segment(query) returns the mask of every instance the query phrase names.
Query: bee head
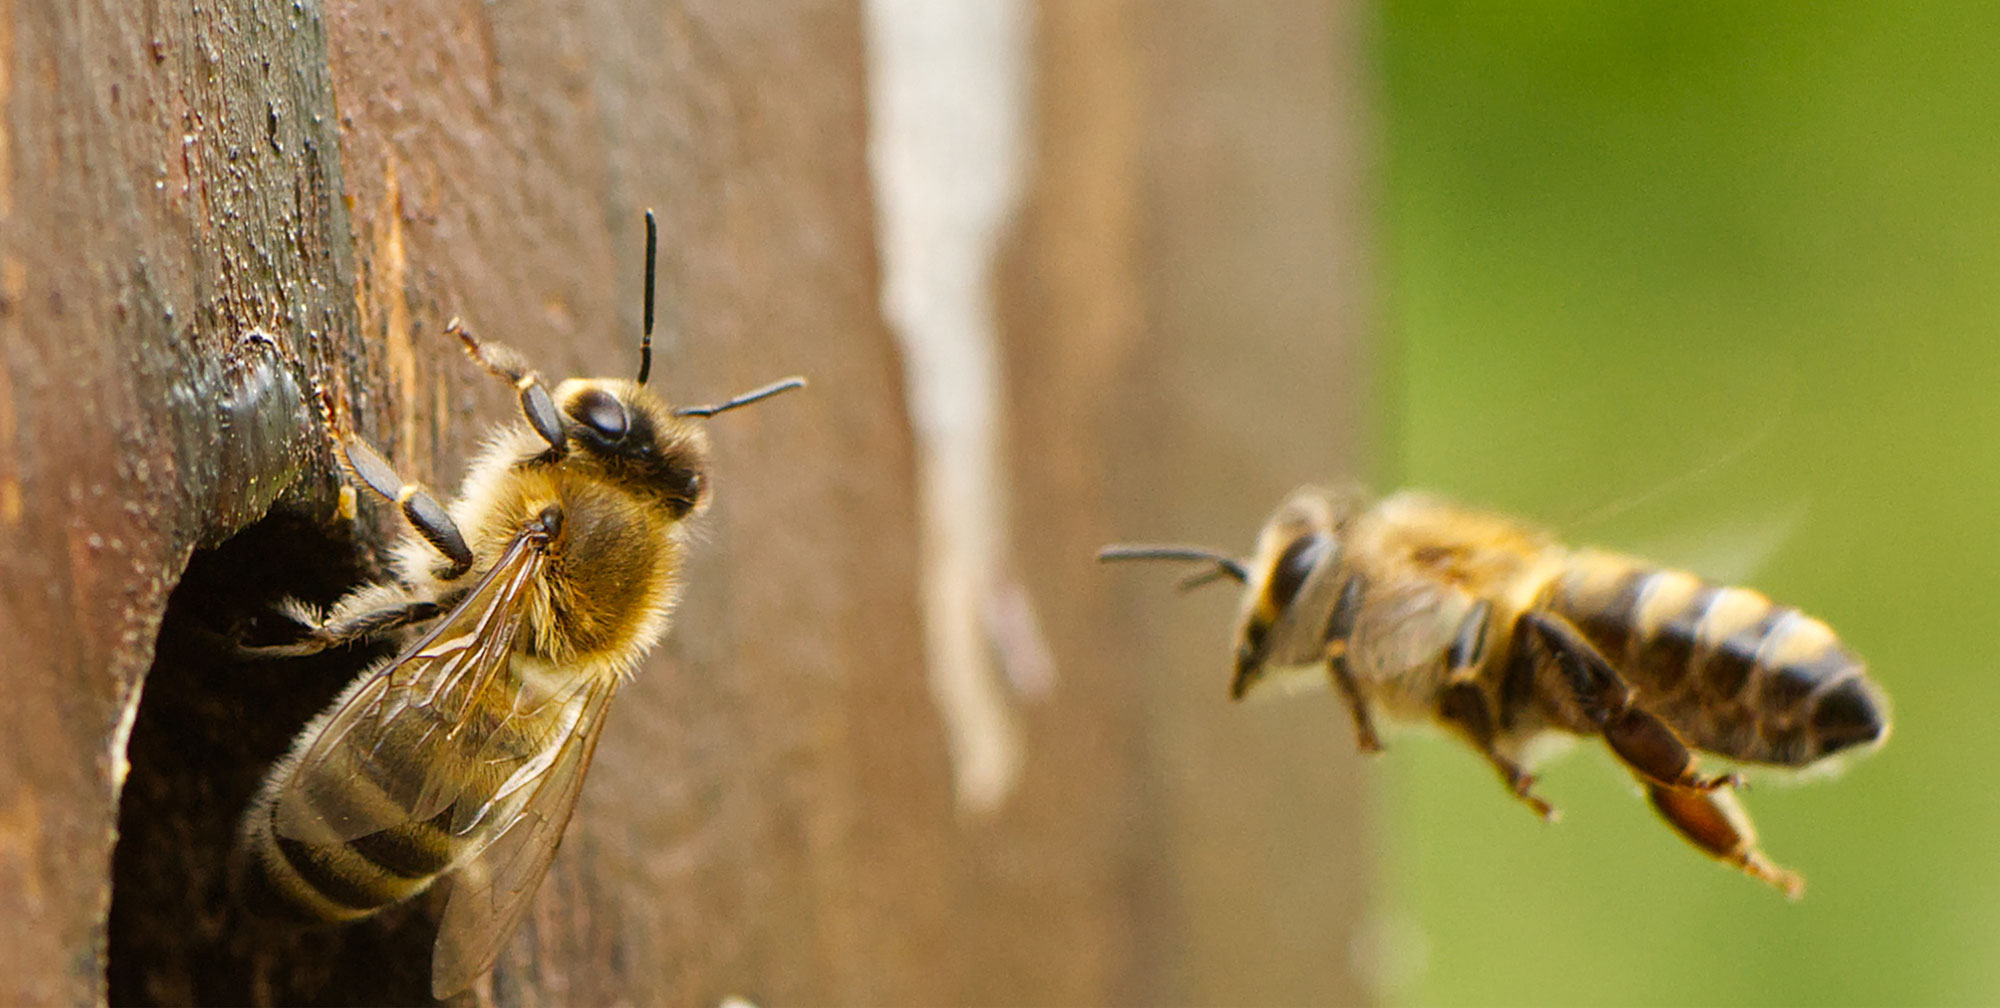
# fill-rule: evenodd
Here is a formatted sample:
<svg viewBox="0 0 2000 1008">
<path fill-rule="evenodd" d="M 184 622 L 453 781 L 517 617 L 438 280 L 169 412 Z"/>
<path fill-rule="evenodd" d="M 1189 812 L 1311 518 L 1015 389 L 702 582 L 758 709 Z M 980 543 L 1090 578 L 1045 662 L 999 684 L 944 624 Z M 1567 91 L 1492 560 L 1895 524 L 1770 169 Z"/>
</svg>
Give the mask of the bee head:
<svg viewBox="0 0 2000 1008">
<path fill-rule="evenodd" d="M 1273 633 L 1290 618 L 1303 588 L 1321 566 L 1337 561 L 1339 529 L 1355 508 L 1360 495 L 1309 488 L 1294 493 L 1263 526 L 1253 560 L 1246 566 L 1249 573 L 1238 623 L 1231 690 L 1232 698 L 1240 699 L 1263 679 L 1272 661 L 1284 666 L 1324 643 L 1287 626 L 1283 632 Z"/>
<path fill-rule="evenodd" d="M 708 440 L 700 426 L 676 415 L 659 397 L 635 382 L 617 379 L 569 379 L 557 387 L 554 396 L 568 444 L 561 464 L 590 468 L 612 482 L 660 503 L 675 519 L 686 517 L 704 504 L 708 493 Z"/>
<path fill-rule="evenodd" d="M 1261 574 L 1245 593 L 1245 607 L 1241 617 L 1234 658 L 1235 664 L 1231 686 L 1231 698 L 1240 699 L 1263 677 L 1270 651 L 1272 629 L 1289 611 L 1301 588 L 1332 547 L 1332 537 L 1319 531 L 1303 531 L 1287 541 L 1271 563 L 1259 569 Z"/>
<path fill-rule="evenodd" d="M 688 418 L 705 418 L 806 384 L 803 378 L 787 378 L 712 406 L 672 408 L 646 387 L 651 372 L 658 226 L 651 210 L 646 211 L 646 258 L 640 363 L 636 379 L 568 379 L 550 393 L 519 352 L 475 339 L 455 317 L 446 329 L 459 337 L 469 355 L 489 372 L 508 381 L 518 390 L 526 425 L 521 444 L 531 444 L 527 430 L 547 448 L 520 455 L 513 463 L 518 466 L 552 466 L 589 473 L 659 503 L 675 521 L 696 512 L 707 500 L 707 440 L 705 432 Z"/>
<path fill-rule="evenodd" d="M 803 378 L 788 378 L 713 406 L 671 408 L 640 382 L 615 379 L 571 379 L 558 386 L 553 397 L 561 416 L 564 447 L 561 464 L 589 466 L 606 478 L 661 503 L 675 519 L 686 517 L 705 503 L 708 490 L 706 434 L 695 421 L 804 385 Z"/>
</svg>

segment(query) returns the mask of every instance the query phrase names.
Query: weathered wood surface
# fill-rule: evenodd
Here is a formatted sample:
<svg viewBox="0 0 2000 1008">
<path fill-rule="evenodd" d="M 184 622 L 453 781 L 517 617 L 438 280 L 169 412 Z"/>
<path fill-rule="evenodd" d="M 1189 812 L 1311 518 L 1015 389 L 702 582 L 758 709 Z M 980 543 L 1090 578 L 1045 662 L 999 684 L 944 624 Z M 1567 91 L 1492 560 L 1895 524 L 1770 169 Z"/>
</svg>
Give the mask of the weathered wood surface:
<svg viewBox="0 0 2000 1008">
<path fill-rule="evenodd" d="M 529 353 L 546 374 L 627 373 L 639 316 L 639 210 L 662 217 L 662 354 L 654 380 L 677 399 L 708 399 L 796 370 L 812 389 L 715 422 L 717 499 L 674 636 L 616 703 L 576 822 L 531 917 L 483 995 L 508 1004 L 612 1002 L 916 1003 L 1357 1000 L 1349 951 L 1364 905 L 1357 769 L 1330 704 L 1235 711 L 1223 701 L 1224 601 L 1176 598 L 1151 579 L 1087 568 L 1090 549 L 1111 538 L 1175 535 L 1239 546 L 1290 483 L 1337 473 L 1354 459 L 1360 309 L 1355 10 L 1345 5 L 1047 0 L 1039 9 L 1040 151 L 1003 305 L 1022 560 L 1064 676 L 1051 699 L 1024 710 L 1028 760 L 1021 789 L 991 821 L 954 813 L 944 744 L 921 669 L 910 441 L 895 349 L 877 313 L 859 12 L 853 3 L 259 3 L 0 2 L 0 676 L 13 719 L 0 748 L 0 1003 L 423 1001 L 430 927 L 414 909 L 342 932 L 290 936 L 246 927 L 224 899 L 224 856 L 234 819 L 263 767 L 359 659 L 244 667 L 223 644 L 277 594 L 329 595 L 363 575 L 392 523 L 375 507 L 353 528 L 333 520 L 330 463 L 304 390 L 321 383 L 407 472 L 448 490 L 486 422 L 507 415 L 508 394 L 468 366 L 439 331 L 449 315 Z"/>
</svg>

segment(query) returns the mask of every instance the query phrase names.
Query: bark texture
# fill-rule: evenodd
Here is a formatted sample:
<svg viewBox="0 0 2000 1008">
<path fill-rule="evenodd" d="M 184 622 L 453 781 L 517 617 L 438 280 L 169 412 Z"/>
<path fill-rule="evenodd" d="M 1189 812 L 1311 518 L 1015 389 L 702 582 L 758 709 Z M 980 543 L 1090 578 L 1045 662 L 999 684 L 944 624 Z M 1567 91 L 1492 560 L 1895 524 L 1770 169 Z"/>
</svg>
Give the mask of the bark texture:
<svg viewBox="0 0 2000 1008">
<path fill-rule="evenodd" d="M 0 1003 L 425 1002 L 431 926 L 416 906 L 343 931 L 291 934 L 248 926 L 225 898 L 229 834 L 263 768 L 368 655 L 245 665 L 229 649 L 280 596 L 327 600 L 369 573 L 395 521 L 376 501 L 346 523 L 311 390 L 324 387 L 405 474 L 449 492 L 486 424 L 509 415 L 513 398 L 441 335 L 449 316 L 526 352 L 545 375 L 631 373 L 640 302 L 640 210 L 662 219 L 660 386 L 674 400 L 711 400 L 796 371 L 814 387 L 714 422 L 717 497 L 671 640 L 618 697 L 565 849 L 499 969 L 472 996 L 500 1003 L 869 1003 L 1357 1001 L 1349 950 L 1365 903 L 1358 763 L 1330 702 L 1242 712 L 1223 700 L 1228 602 L 1174 597 L 1156 578 L 1091 569 L 1090 551 L 1113 538 L 1183 537 L 1239 547 L 1288 486 L 1349 471 L 1361 435 L 1360 11 L 1350 4 L 1103 0 L 1038 7 L 1039 160 L 1008 268 L 1003 313 L 1021 558 L 1062 669 L 1054 695 L 1024 710 L 1028 759 L 1021 790 L 990 820 L 955 814 L 943 738 L 921 668 L 912 450 L 896 351 L 877 312 L 860 13 L 853 2 L 206 0 L 198 5 L 0 0 L 0 677 L 13 723 L 0 742 Z"/>
</svg>

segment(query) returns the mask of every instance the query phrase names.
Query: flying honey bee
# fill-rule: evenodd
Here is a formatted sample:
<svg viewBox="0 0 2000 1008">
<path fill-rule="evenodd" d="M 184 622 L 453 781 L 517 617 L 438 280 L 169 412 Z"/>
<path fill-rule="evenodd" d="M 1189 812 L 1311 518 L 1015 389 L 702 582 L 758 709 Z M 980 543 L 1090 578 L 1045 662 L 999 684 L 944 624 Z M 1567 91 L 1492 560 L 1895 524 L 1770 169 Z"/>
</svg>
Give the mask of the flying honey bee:
<svg viewBox="0 0 2000 1008">
<path fill-rule="evenodd" d="M 291 607 L 304 630 L 299 642 L 246 650 L 264 657 L 295 656 L 371 639 L 401 644 L 397 654 L 358 676 L 270 771 L 243 821 L 238 842 L 240 882 L 260 909 L 315 923 L 359 920 L 447 878 L 449 889 L 433 955 L 432 990 L 442 999 L 486 972 L 526 909 L 566 829 L 613 693 L 665 631 L 677 592 L 689 523 L 708 503 L 708 446 L 701 419 L 804 384 L 792 377 L 714 406 L 673 409 L 649 389 L 656 227 L 648 212 L 645 330 L 637 379 L 569 379 L 549 391 L 519 353 L 474 339 L 455 319 L 448 328 L 475 361 L 516 388 L 525 419 L 500 427 L 471 465 L 458 498 L 448 507 L 398 476 L 379 453 L 337 423 L 329 396 L 322 403 L 346 466 L 361 484 L 398 504 L 413 530 L 395 548 L 393 580 L 356 589 L 323 614 Z"/>
<path fill-rule="evenodd" d="M 1230 694 L 1236 699 L 1262 684 L 1306 676 L 1332 685 L 1348 704 L 1361 751 L 1382 749 L 1375 719 L 1441 725 L 1486 757 L 1510 792 L 1546 820 L 1556 818 L 1529 771 L 1545 738 L 1598 736 L 1636 777 L 1667 824 L 1701 851 L 1798 898 L 1804 879 L 1766 858 L 1734 790 L 1743 783 L 1737 775 L 1703 776 L 1693 749 L 1743 763 L 1799 770 L 1881 745 L 1889 730 L 1886 696 L 1824 623 L 1748 589 L 1707 584 L 1691 574 L 1600 551 L 1567 549 L 1541 531 L 1411 492 L 1370 503 L 1359 494 L 1305 488 L 1291 496 L 1266 523 L 1248 563 L 1210 550 L 1175 546 L 1112 546 L 1099 559 L 1177 559 L 1212 565 L 1182 583 L 1188 587 L 1226 577 L 1244 584 Z"/>
</svg>

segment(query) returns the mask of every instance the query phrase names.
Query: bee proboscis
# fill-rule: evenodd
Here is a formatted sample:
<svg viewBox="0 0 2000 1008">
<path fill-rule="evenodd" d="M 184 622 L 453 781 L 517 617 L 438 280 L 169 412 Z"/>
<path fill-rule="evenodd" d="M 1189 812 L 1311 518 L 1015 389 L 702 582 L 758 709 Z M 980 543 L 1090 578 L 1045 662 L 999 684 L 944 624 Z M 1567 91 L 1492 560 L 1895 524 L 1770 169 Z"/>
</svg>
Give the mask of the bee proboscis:
<svg viewBox="0 0 2000 1008">
<path fill-rule="evenodd" d="M 491 966 L 546 872 L 571 815 L 613 691 L 664 633 L 676 598 L 689 521 L 708 503 L 708 445 L 700 419 L 804 384 L 793 377 L 714 406 L 674 409 L 648 388 L 656 227 L 648 212 L 645 330 L 638 379 L 569 379 L 549 390 L 519 353 L 475 338 L 454 319 L 448 328 L 473 360 L 517 389 L 524 419 L 499 428 L 469 468 L 459 496 L 446 508 L 421 487 L 403 481 L 381 455 L 342 425 L 329 395 L 321 401 L 346 468 L 357 481 L 399 505 L 412 530 L 395 549 L 393 580 L 356 589 L 323 614 L 292 606 L 305 632 L 297 643 L 245 650 L 266 657 L 302 655 L 361 641 L 386 640 L 401 645 L 395 655 L 358 676 L 270 771 L 244 818 L 239 841 L 239 880 L 264 909 L 312 922 L 359 920 L 449 879 L 433 960 L 432 989 L 440 999 L 464 988 Z"/>
<path fill-rule="evenodd" d="M 1537 742 L 1555 736 L 1599 737 L 1636 778 L 1664 820 L 1694 847 L 1798 898 L 1804 879 L 1766 858 L 1737 796 L 1739 775 L 1703 776 L 1695 750 L 1745 764 L 1798 770 L 1878 747 L 1890 730 L 1886 696 L 1824 623 L 1749 589 L 1708 584 L 1691 574 L 1603 551 L 1567 549 L 1549 536 L 1511 520 L 1406 491 L 1370 504 L 1361 494 L 1307 488 L 1292 495 L 1265 524 L 1252 560 L 1184 546 L 1113 546 L 1100 559 L 1173 559 L 1207 564 L 1185 587 L 1227 577 L 1246 586 L 1238 620 L 1231 694 L 1238 699 L 1262 683 L 1305 675 L 1333 686 L 1349 706 L 1360 750 L 1380 751 L 1376 714 L 1398 723 L 1437 723 L 1469 744 L 1493 766 L 1510 792 L 1546 820 L 1557 814 L 1534 790 Z"/>
</svg>

